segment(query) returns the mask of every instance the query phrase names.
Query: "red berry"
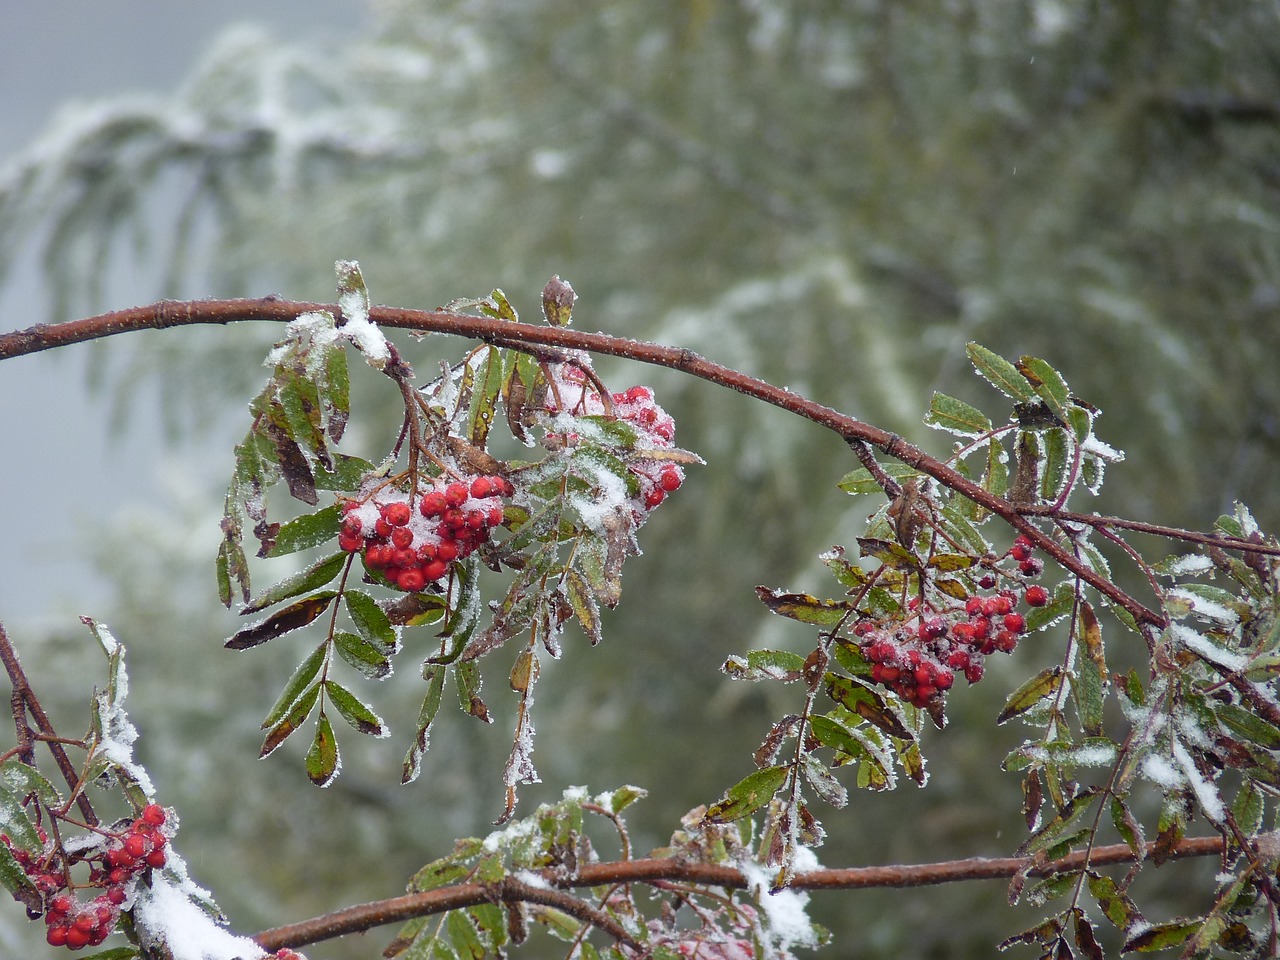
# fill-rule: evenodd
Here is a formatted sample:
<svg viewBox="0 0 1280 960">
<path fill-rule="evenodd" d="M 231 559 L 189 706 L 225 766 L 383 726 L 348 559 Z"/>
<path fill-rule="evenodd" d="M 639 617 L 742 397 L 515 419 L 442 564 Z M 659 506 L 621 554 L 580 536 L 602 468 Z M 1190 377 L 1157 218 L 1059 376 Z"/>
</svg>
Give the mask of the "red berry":
<svg viewBox="0 0 1280 960">
<path fill-rule="evenodd" d="M 385 540 L 390 536 L 392 529 L 391 524 L 384 518 L 380 518 L 376 521 L 374 529 L 376 536 Z"/>
<path fill-rule="evenodd" d="M 1025 629 L 1025 619 L 1021 614 L 1012 612 L 1005 615 L 1003 621 L 1006 628 L 1016 634 L 1022 633 Z"/>
<path fill-rule="evenodd" d="M 977 616 L 982 614 L 984 609 L 984 603 L 982 598 L 974 596 L 967 598 L 965 606 L 966 613 L 971 616 Z"/>
<path fill-rule="evenodd" d="M 670 466 L 663 470 L 659 482 L 662 489 L 668 493 L 676 490 L 681 486 L 683 479 L 677 467 Z"/>
<path fill-rule="evenodd" d="M 122 887 L 118 886 L 113 886 L 106 892 L 106 897 L 111 904 L 118 906 L 123 904 L 126 899 L 126 894 Z"/>
<path fill-rule="evenodd" d="M 147 865 L 153 868 L 159 869 L 165 865 L 167 857 L 165 851 L 161 849 L 156 849 L 147 854 L 145 860 Z"/>
<path fill-rule="evenodd" d="M 49 945 L 59 947 L 68 945 L 69 934 L 71 929 L 69 925 L 62 924 L 58 924 L 49 927 L 46 933 L 46 940 Z"/>
<path fill-rule="evenodd" d="M 983 589 L 991 589 L 995 587 L 997 582 L 996 574 L 988 573 L 982 576 L 978 581 L 978 586 Z"/>
<path fill-rule="evenodd" d="M 403 549 L 408 547 L 412 544 L 414 537 L 413 532 L 405 526 L 398 526 L 391 532 L 391 541 L 395 547 Z"/>
<path fill-rule="evenodd" d="M 1017 634 L 1009 630 L 1001 630 L 996 635 L 994 641 L 994 648 L 1002 652 L 1009 653 L 1015 649 L 1017 644 Z"/>
<path fill-rule="evenodd" d="M 65 914 L 70 912 L 75 903 L 74 898 L 66 894 L 61 894 L 52 898 L 49 905 L 50 911 L 54 911 Z"/>
<path fill-rule="evenodd" d="M 88 933 L 95 929 L 98 925 L 96 913 L 86 911 L 79 914 L 72 923 L 73 930 L 76 930 Z"/>
<path fill-rule="evenodd" d="M 348 536 L 357 536 L 362 532 L 363 526 L 361 518 L 357 516 L 350 515 L 344 518 L 341 527 L 341 533 Z"/>
<path fill-rule="evenodd" d="M 408 524 L 411 516 L 411 509 L 408 503 L 403 501 L 397 501 L 385 505 L 382 509 L 382 516 L 393 526 L 403 526 Z"/>
<path fill-rule="evenodd" d="M 1044 563 L 1037 558 L 1030 558 L 1023 561 L 1019 564 L 1019 569 L 1022 574 L 1029 577 L 1035 577 L 1040 575 L 1043 571 Z"/>
<path fill-rule="evenodd" d="M 515 489 L 513 484 L 506 477 L 494 477 L 495 481 L 501 485 L 497 490 L 500 495 L 507 498 L 513 496 Z"/>
<path fill-rule="evenodd" d="M 653 398 L 653 393 L 649 388 L 637 385 L 628 389 L 623 396 L 626 401 L 634 403 L 639 402 L 650 402 Z"/>
<path fill-rule="evenodd" d="M 403 570 L 399 576 L 397 583 L 401 589 L 410 592 L 415 592 L 420 590 L 425 586 L 427 578 L 422 568 L 415 566 Z"/>
<path fill-rule="evenodd" d="M 470 494 L 470 490 L 467 484 L 460 482 L 455 482 L 448 485 L 444 492 L 444 497 L 448 506 L 457 508 L 468 499 Z"/>
<path fill-rule="evenodd" d="M 341 550 L 350 553 L 358 552 L 364 545 L 364 540 L 358 536 L 351 537 L 344 534 L 339 536 L 338 543 Z"/>
<path fill-rule="evenodd" d="M 413 566 L 417 561 L 416 553 L 412 550 L 407 548 L 397 548 L 392 551 L 391 560 L 393 565 L 404 568 Z"/>
<path fill-rule="evenodd" d="M 431 581 L 435 581 L 443 578 L 448 570 L 448 564 L 440 560 L 436 560 L 425 567 L 424 574 L 427 580 Z"/>
<path fill-rule="evenodd" d="M 967 681 L 971 684 L 979 682 L 982 678 L 984 674 L 984 668 L 982 662 L 971 661 L 969 665 L 964 668 L 964 674 Z"/>
<path fill-rule="evenodd" d="M 452 529 L 457 530 L 466 524 L 466 518 L 462 511 L 454 507 L 445 510 L 442 515 L 442 519 L 445 525 Z"/>
<path fill-rule="evenodd" d="M 136 859 L 141 857 L 148 852 L 148 845 L 145 839 L 141 836 L 137 834 L 132 834 L 125 839 L 123 843 L 123 850 L 129 856 Z"/>
<path fill-rule="evenodd" d="M 477 499 L 483 499 L 491 495 L 493 491 L 493 479 L 487 476 L 481 476 L 473 480 L 470 486 L 470 492 L 471 496 Z"/>
<path fill-rule="evenodd" d="M 74 926 L 67 931 L 64 942 L 65 946 L 73 950 L 76 950 L 88 945 L 91 938 L 90 933 L 79 929 Z"/>
<path fill-rule="evenodd" d="M 447 509 L 448 504 L 443 494 L 439 492 L 432 492 L 425 495 L 420 502 L 420 511 L 424 517 L 440 516 Z"/>
<path fill-rule="evenodd" d="M 1044 606 L 1048 601 L 1049 597 L 1048 592 L 1043 586 L 1037 585 L 1032 585 L 1027 588 L 1024 595 L 1025 600 L 1029 606 L 1036 607 Z"/>
<path fill-rule="evenodd" d="M 644 495 L 644 506 L 648 509 L 655 509 L 665 498 L 665 492 L 660 486 L 654 486 Z"/>
<path fill-rule="evenodd" d="M 459 557 L 459 549 L 456 541 L 443 541 L 434 551 L 435 555 L 431 559 L 437 559 L 446 563 L 451 562 Z"/>
</svg>

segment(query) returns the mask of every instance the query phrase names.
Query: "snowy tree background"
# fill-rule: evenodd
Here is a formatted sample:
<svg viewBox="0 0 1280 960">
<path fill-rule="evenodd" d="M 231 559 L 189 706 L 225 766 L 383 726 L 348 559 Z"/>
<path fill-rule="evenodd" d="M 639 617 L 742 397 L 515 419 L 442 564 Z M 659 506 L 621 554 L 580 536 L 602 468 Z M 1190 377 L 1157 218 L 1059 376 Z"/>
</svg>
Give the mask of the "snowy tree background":
<svg viewBox="0 0 1280 960">
<path fill-rule="evenodd" d="M 931 391 L 978 393 L 960 347 L 975 338 L 1002 353 L 1047 356 L 1104 415 L 1099 432 L 1130 459 L 1113 471 L 1100 511 L 1201 527 L 1239 498 L 1274 529 L 1280 274 L 1276 220 L 1279 14 L 1275 5 L 1166 4 L 737 2 L 385 1 L 337 15 L 343 33 L 299 39 L 289 25 L 243 26 L 209 35 L 178 87 L 146 100 L 101 102 L 57 115 L 5 168 L 0 184 L 0 259 L 10 291 L 40 284 L 55 319 L 167 296 L 331 297 L 333 260 L 358 257 L 377 302 L 427 307 L 501 286 L 527 314 L 552 272 L 575 284 L 578 326 L 686 346 L 941 449 L 918 423 Z M 234 620 L 216 611 L 211 566 L 221 488 L 272 330 L 240 328 L 148 334 L 39 361 L 53 389 L 39 423 L 57 437 L 112 410 L 121 433 L 48 473 L 35 461 L 5 476 L 5 522 L 26 531 L 33 502 L 79 519 L 75 534 L 33 534 L 22 551 L 24 575 L 43 585 L 42 616 L 5 620 L 38 678 L 69 681 L 55 699 L 64 717 L 76 719 L 95 657 L 72 614 L 94 613 L 130 647 L 142 756 L 182 818 L 186 859 L 244 932 L 390 892 L 458 835 L 482 833 L 501 808 L 496 776 L 508 745 L 495 730 L 457 720 L 417 785 L 397 787 L 401 739 L 348 751 L 346 776 L 320 794 L 289 759 L 257 763 L 258 723 L 298 654 L 287 643 L 235 657 L 220 648 Z M 604 646 L 544 678 L 538 760 L 549 798 L 568 784 L 642 783 L 655 795 L 635 811 L 642 846 L 661 843 L 684 812 L 742 776 L 769 713 L 764 690 L 731 688 L 716 669 L 728 653 L 753 643 L 787 644 L 786 625 L 766 619 L 750 589 L 759 582 L 806 587 L 816 553 L 850 534 L 866 507 L 833 488 L 852 458 L 826 436 L 674 375 L 601 364 L 610 384 L 653 383 L 679 424 L 678 440 L 710 462 L 651 526 Z M 1000 700 L 999 676 L 953 704 L 952 727 L 935 741 L 929 790 L 864 797 L 828 822 L 827 864 L 881 863 L 1007 851 L 1016 832 L 1017 781 L 1000 773 L 990 725 Z M 985 956 L 1011 924 L 1000 885 L 969 885 L 938 894 L 858 893 L 817 901 L 817 918 L 859 935 L 859 956 Z M 150 495 L 100 497 L 86 481 L 103 457 L 142 459 Z M 378 694 L 393 731 L 411 724 L 418 691 L 411 670 Z M 366 422 L 352 440 L 375 449 L 398 424 Z M 90 413 L 69 402 L 87 366 L 95 386 Z M 319 947 L 313 957 L 368 956 L 369 943 Z M 62 575 L 68 555 L 93 558 L 96 575 Z M 394 408 L 371 377 L 359 402 Z M 411 360 L 427 370 L 435 342 L 409 346 Z M 7 329 L 39 320 L 24 312 L 0 317 Z M 170 447 L 139 442 L 165 431 Z"/>
</svg>

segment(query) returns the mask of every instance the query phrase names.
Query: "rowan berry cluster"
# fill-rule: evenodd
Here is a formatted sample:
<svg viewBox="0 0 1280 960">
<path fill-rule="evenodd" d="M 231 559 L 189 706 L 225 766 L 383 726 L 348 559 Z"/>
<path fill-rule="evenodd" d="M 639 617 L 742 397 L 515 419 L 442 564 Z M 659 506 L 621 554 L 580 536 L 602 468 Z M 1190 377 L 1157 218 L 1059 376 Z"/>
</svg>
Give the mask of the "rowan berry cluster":
<svg viewBox="0 0 1280 960">
<path fill-rule="evenodd" d="M 108 843 L 90 853 L 67 855 L 54 849 L 39 857 L 13 846 L 8 836 L 0 835 L 3 842 L 43 896 L 47 943 L 53 946 L 65 946 L 73 950 L 100 945 L 115 928 L 124 904 L 129 900 L 135 878 L 149 870 L 163 867 L 167 860 L 166 849 L 171 831 L 166 831 L 168 816 L 164 808 L 151 803 L 122 830 L 108 834 Z M 72 862 L 90 864 L 88 882 L 79 889 L 97 889 L 103 891 L 87 902 L 81 901 L 74 891 L 70 873 Z M 48 845 L 47 835 L 41 829 L 38 836 Z"/>
<path fill-rule="evenodd" d="M 944 596 L 924 604 L 918 596 L 906 606 L 911 618 L 888 625 L 870 616 L 862 616 L 851 629 L 871 667 L 871 678 L 919 708 L 939 699 L 961 674 L 971 685 L 983 679 L 986 657 L 998 652 L 1012 653 L 1026 628 L 1026 618 L 1014 609 L 1020 601 L 1017 592 L 1005 588 L 989 596 L 971 595 L 961 603 Z M 1019 536 L 1006 557 L 1016 561 L 1021 577 L 1037 577 L 1043 570 L 1043 562 L 1033 557 L 1029 539 Z M 1048 593 L 1042 585 L 1034 584 L 1025 587 L 1021 598 L 1031 607 L 1042 606 L 1048 602 Z M 994 590 L 999 578 L 990 572 L 978 579 L 977 586 L 984 590 Z"/>
<path fill-rule="evenodd" d="M 365 499 L 344 501 L 338 546 L 350 553 L 363 551 L 365 565 L 402 590 L 415 593 L 446 576 L 453 561 L 464 558 L 489 539 L 492 530 L 504 520 L 503 498 L 511 498 L 515 489 L 509 480 L 501 476 L 452 477 L 443 475 L 419 488 L 415 498 L 388 484 Z"/>
<path fill-rule="evenodd" d="M 574 364 L 562 364 L 558 368 L 553 395 L 548 399 L 547 410 L 554 415 L 563 404 L 563 410 L 576 416 L 598 416 L 608 414 L 636 428 L 640 438 L 636 446 L 639 455 L 628 461 L 629 468 L 639 482 L 639 492 L 630 505 L 637 522 L 683 484 L 684 476 L 683 467 L 659 455 L 645 458 L 643 450 L 661 451 L 673 447 L 675 420 L 658 405 L 650 388 L 638 385 L 610 394 L 607 406 L 601 395 L 593 389 L 581 367 Z M 571 431 L 564 434 L 551 433 L 550 439 L 566 443 L 574 443 L 578 436 Z"/>
</svg>

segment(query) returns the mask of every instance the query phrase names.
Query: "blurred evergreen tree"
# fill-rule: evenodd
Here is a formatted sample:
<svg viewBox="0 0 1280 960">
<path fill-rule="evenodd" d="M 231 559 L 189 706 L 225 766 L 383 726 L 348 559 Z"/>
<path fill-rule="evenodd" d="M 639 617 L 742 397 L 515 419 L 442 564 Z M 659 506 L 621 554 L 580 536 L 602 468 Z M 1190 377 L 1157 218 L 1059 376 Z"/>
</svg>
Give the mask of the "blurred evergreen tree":
<svg viewBox="0 0 1280 960">
<path fill-rule="evenodd" d="M 578 326 L 683 345 L 943 450 L 948 442 L 918 426 L 932 389 L 980 398 L 960 348 L 973 338 L 1006 355 L 1045 355 L 1107 413 L 1101 432 L 1130 457 L 1113 471 L 1100 510 L 1201 527 L 1236 498 L 1250 503 L 1265 527 L 1280 523 L 1271 474 L 1280 434 L 1280 256 L 1276 158 L 1280 144 L 1280 9 L 1274 4 L 1095 2 L 764 0 L 382 0 L 374 30 L 320 50 L 243 28 L 221 36 L 185 86 L 163 102 L 109 104 L 66 114 L 0 181 L 0 265 L 25 243 L 42 244 L 59 318 L 99 309 L 104 272 L 119 267 L 121 241 L 141 231 L 152 239 L 140 257 L 167 267 L 166 296 L 264 294 L 329 300 L 334 259 L 358 258 L 379 302 L 423 306 L 502 287 L 530 317 L 543 281 L 559 272 L 579 291 Z M 714 797 L 745 770 L 769 707 L 754 690 L 729 689 L 716 670 L 724 657 L 784 628 L 753 601 L 752 585 L 818 586 L 816 551 L 852 537 L 870 506 L 833 490 L 853 458 L 827 435 L 672 374 L 603 365 L 612 386 L 650 381 L 679 424 L 677 439 L 710 463 L 648 529 L 605 644 L 547 676 L 538 760 L 548 784 L 640 782 L 656 794 L 637 810 L 650 842 L 660 842 L 686 808 Z M 254 861 L 216 857 L 206 881 L 259 924 L 385 892 L 412 863 L 482 824 L 505 744 L 458 721 L 452 747 L 439 737 L 422 797 L 386 789 L 399 755 L 374 756 L 346 782 L 380 813 L 375 823 L 297 796 L 297 769 L 272 761 L 271 788 L 347 833 L 351 842 L 307 889 L 266 895 L 243 878 L 298 859 L 260 824 L 232 832 Z M 953 727 L 933 739 L 935 779 L 926 793 L 864 799 L 829 821 L 831 864 L 1000 852 L 1012 846 L 1016 784 L 996 772 L 989 726 L 1001 693 L 994 682 L 957 701 Z M 177 409 L 216 412 L 250 394 L 270 331 L 186 331 L 111 350 L 108 383 L 162 376 Z M 185 624 L 212 623 L 180 641 L 193 678 L 216 668 L 252 720 L 273 696 L 216 646 L 225 623 L 167 587 L 179 572 L 203 584 L 207 571 L 156 546 L 154 582 L 130 556 L 114 626 L 136 648 Z M 920 898 L 928 912 L 876 932 L 877 956 L 984 956 L 1011 924 L 990 886 Z M 221 724 L 221 702 L 174 729 L 169 760 L 182 770 L 195 732 Z M 869 924 L 859 894 L 847 894 L 826 920 Z M 431 370 L 434 341 L 407 347 L 419 370 Z M 411 723 L 414 677 L 393 688 Z M 197 821 L 234 802 L 214 789 Z M 337 862 L 360 859 L 358 891 Z M 431 810 L 432 825 L 404 821 L 408 809 Z M 254 739 L 248 723 L 232 754 Z"/>
</svg>

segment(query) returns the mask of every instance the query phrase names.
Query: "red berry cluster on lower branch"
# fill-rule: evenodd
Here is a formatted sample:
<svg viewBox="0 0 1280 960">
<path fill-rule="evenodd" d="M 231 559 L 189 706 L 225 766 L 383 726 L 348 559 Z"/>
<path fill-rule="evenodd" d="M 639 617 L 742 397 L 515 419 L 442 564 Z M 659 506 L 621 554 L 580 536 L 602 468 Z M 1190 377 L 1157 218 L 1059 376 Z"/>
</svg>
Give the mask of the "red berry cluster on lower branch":
<svg viewBox="0 0 1280 960">
<path fill-rule="evenodd" d="M 343 502 L 339 546 L 348 553 L 363 551 L 365 565 L 402 590 L 414 593 L 447 576 L 451 562 L 464 558 L 489 539 L 492 529 L 504 521 L 503 499 L 512 496 L 515 488 L 504 476 L 482 476 L 453 478 L 442 476 L 420 487 L 413 499 L 394 486 L 385 486 L 362 500 L 350 500 Z"/>
<path fill-rule="evenodd" d="M 146 871 L 163 867 L 167 860 L 166 850 L 171 831 L 165 829 L 170 819 L 164 808 L 151 803 L 123 830 L 109 835 L 109 843 L 92 853 L 76 857 L 76 861 L 90 864 L 89 880 L 80 889 L 97 889 L 103 891 L 87 902 L 81 901 L 74 891 L 69 864 L 56 849 L 39 858 L 14 847 L 7 836 L 0 837 L 43 896 L 47 943 L 53 946 L 65 946 L 73 950 L 100 945 L 115 928 L 123 906 L 130 898 L 135 879 Z"/>
</svg>

